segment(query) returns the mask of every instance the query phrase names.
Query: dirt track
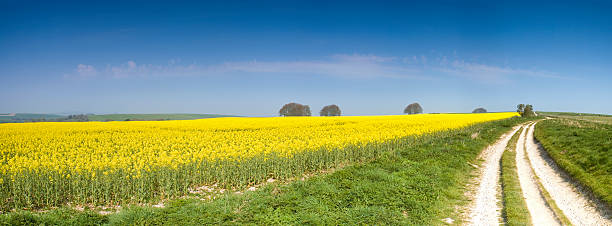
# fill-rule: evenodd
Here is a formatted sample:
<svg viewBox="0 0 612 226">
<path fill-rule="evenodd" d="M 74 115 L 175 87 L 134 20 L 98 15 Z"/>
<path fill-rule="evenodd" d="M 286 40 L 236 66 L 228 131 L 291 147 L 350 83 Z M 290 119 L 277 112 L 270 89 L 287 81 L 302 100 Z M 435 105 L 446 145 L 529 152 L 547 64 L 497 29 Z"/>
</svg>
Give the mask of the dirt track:
<svg viewBox="0 0 612 226">
<path fill-rule="evenodd" d="M 488 225 L 501 223 L 501 209 L 499 203 L 500 201 L 498 197 L 500 196 L 501 188 L 499 181 L 500 171 L 500 162 L 504 149 L 514 133 L 521 127 L 517 126 L 512 129 L 512 131 L 501 136 L 501 137 L 495 144 L 491 145 L 484 150 L 478 158 L 484 160 L 480 167 L 479 177 L 475 184 L 467 186 L 472 189 L 468 193 L 472 198 L 472 203 L 469 209 L 469 215 L 468 224 L 473 225 Z"/>
<path fill-rule="evenodd" d="M 536 177 L 527 158 L 525 147 L 529 125 L 525 125 L 523 130 L 517 142 L 516 149 L 516 164 L 522 193 L 531 216 L 532 222 L 535 225 L 560 225 L 560 224 L 552 209 L 548 205 L 539 188 L 538 182 Z"/>
<path fill-rule="evenodd" d="M 539 178 L 543 186 L 551 196 L 555 203 L 572 224 L 577 225 L 612 225 L 609 210 L 607 210 L 589 195 L 577 186 L 569 176 L 558 167 L 543 148 L 537 142 L 533 136 L 535 124 L 534 122 L 529 128 L 525 142 L 527 155 L 531 165 L 535 173 Z M 532 213 L 532 219 L 539 216 Z"/>
<path fill-rule="evenodd" d="M 498 141 L 484 150 L 478 158 L 485 160 L 479 167 L 478 177 L 468 187 L 467 195 L 472 201 L 469 206 L 467 224 L 472 225 L 496 225 L 504 223 L 501 217 L 501 189 L 499 177 L 501 156 L 512 135 L 522 126 L 524 129 L 517 142 L 516 149 L 517 170 L 521 189 L 534 225 L 561 225 L 559 219 L 564 215 L 573 225 L 612 225 L 612 212 L 586 192 L 563 171 L 553 161 L 535 139 L 533 134 L 536 122 L 523 125 L 514 127 L 510 132 L 502 135 Z M 555 214 L 550 204 L 558 206 L 562 213 Z M 544 197 L 543 192 L 549 193 L 552 200 L 547 201 Z"/>
</svg>

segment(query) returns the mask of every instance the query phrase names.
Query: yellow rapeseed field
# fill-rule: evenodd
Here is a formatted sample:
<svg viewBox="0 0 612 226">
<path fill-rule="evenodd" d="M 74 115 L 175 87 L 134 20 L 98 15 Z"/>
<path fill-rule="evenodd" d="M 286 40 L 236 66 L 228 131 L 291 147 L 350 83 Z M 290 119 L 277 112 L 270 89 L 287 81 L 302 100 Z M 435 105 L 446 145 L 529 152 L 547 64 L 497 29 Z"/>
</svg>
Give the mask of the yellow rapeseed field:
<svg viewBox="0 0 612 226">
<path fill-rule="evenodd" d="M 332 166 L 341 162 L 348 162 L 376 157 L 381 146 L 403 137 L 460 128 L 476 123 L 514 117 L 517 113 L 489 113 L 485 114 L 432 114 L 385 116 L 323 117 L 222 118 L 178 121 L 88 122 L 55 122 L 0 124 L 0 201 L 5 203 L 2 209 L 59 205 L 66 202 L 104 204 L 149 201 L 153 199 L 186 194 L 190 186 L 207 183 L 221 183 L 227 186 L 243 186 L 264 180 L 268 177 L 286 177 Z"/>
</svg>

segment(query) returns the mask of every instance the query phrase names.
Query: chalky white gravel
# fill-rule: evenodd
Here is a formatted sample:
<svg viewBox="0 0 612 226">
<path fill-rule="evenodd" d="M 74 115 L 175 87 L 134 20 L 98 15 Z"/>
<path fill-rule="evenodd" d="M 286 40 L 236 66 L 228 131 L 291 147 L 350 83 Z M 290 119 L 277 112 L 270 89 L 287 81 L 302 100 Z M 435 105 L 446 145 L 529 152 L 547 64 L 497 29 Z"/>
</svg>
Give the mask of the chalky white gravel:
<svg viewBox="0 0 612 226">
<path fill-rule="evenodd" d="M 535 225 L 548 225 L 552 226 L 556 225 L 560 225 L 554 213 L 547 204 L 546 200 L 541 193 L 538 184 L 537 179 L 534 174 L 529 161 L 526 156 L 525 150 L 528 125 L 526 125 L 521 133 L 516 146 L 516 164 L 518 176 L 523 197 L 524 198 L 529 212 L 531 216 L 532 223 Z"/>
<path fill-rule="evenodd" d="M 568 175 L 558 167 L 556 163 L 551 159 L 543 148 L 536 141 L 534 137 L 534 127 L 536 122 L 529 127 L 526 139 L 526 151 L 532 167 L 535 173 L 539 178 L 543 186 L 548 192 L 559 208 L 572 224 L 577 225 L 612 225 L 610 213 L 602 204 L 592 198 L 585 192 L 576 187 Z"/>
<path fill-rule="evenodd" d="M 479 168 L 480 169 L 478 181 L 478 185 L 469 187 L 476 188 L 475 191 L 468 191 L 468 194 L 474 194 L 472 203 L 469 210 L 469 218 L 466 223 L 469 225 L 495 225 L 502 224 L 500 202 L 499 197 L 501 197 L 501 187 L 499 182 L 500 170 L 500 162 L 503 152 L 512 136 L 516 133 L 520 126 L 515 126 L 511 131 L 503 135 L 493 144 L 487 147 L 478 158 L 484 160 L 484 161 Z"/>
</svg>

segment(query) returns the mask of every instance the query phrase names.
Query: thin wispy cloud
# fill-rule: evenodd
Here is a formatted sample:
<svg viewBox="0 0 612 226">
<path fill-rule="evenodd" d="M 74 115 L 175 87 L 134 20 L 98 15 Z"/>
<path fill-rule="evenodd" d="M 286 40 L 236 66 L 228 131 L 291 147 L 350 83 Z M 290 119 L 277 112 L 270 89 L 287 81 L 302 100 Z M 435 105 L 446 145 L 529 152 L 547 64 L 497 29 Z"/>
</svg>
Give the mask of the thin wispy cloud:
<svg viewBox="0 0 612 226">
<path fill-rule="evenodd" d="M 69 77 L 91 77 L 97 75 L 101 77 L 121 78 L 140 77 L 196 76 L 209 76 L 235 74 L 239 73 L 246 74 L 290 74 L 331 76 L 349 78 L 372 78 L 385 77 L 408 78 L 425 78 L 419 75 L 419 71 L 400 65 L 394 64 L 395 58 L 370 55 L 344 55 L 341 54 L 328 57 L 324 60 L 314 61 L 256 61 L 228 62 L 216 65 L 203 65 L 193 64 L 185 65 L 172 61 L 165 65 L 139 64 L 134 61 L 130 61 L 120 65 L 108 65 L 100 71 L 91 65 L 79 64 L 73 74 L 66 75 Z M 84 66 L 86 70 L 92 72 L 85 72 Z"/>
<path fill-rule="evenodd" d="M 217 71 L 234 72 L 259 73 L 296 74 L 306 74 L 330 76 L 349 78 L 376 78 L 380 77 L 407 78 L 421 79 L 425 78 L 418 70 L 400 65 L 394 64 L 394 58 L 369 55 L 333 55 L 328 60 L 316 61 L 295 61 L 261 62 L 259 61 L 227 63 L 219 67 Z"/>
<path fill-rule="evenodd" d="M 476 79 L 491 81 L 498 81 L 512 78 L 512 76 L 523 76 L 545 78 L 564 78 L 556 73 L 546 71 L 534 70 L 517 69 L 509 67 L 500 67 L 476 63 L 466 62 L 462 60 L 455 60 L 447 64 L 445 57 L 445 60 L 440 62 L 448 65 L 435 69 L 454 75 L 459 75 Z"/>
<path fill-rule="evenodd" d="M 124 64 L 116 66 L 107 65 L 104 75 L 116 78 L 141 77 L 149 77 L 172 76 L 192 76 L 197 75 L 204 71 L 198 66 L 194 64 L 186 65 L 177 64 L 176 61 L 172 60 L 166 65 L 138 64 L 134 61 L 129 61 Z"/>
<path fill-rule="evenodd" d="M 74 70 L 75 75 L 76 75 L 79 77 L 93 77 L 97 75 L 98 73 L 98 71 L 91 65 L 79 64 Z"/>
<path fill-rule="evenodd" d="M 95 77 L 126 78 L 135 78 L 185 76 L 211 76 L 243 74 L 264 75 L 307 75 L 330 76 L 351 79 L 390 78 L 425 79 L 439 79 L 430 72 L 440 72 L 452 76 L 458 76 L 483 82 L 496 82 L 508 80 L 515 76 L 524 76 L 544 78 L 563 78 L 557 74 L 552 72 L 510 68 L 465 61 L 458 59 L 450 60 L 451 57 L 444 56 L 433 58 L 422 55 L 416 55 L 402 58 L 371 55 L 349 54 L 338 54 L 327 57 L 322 60 L 302 61 L 255 61 L 227 62 L 215 65 L 183 64 L 173 60 L 164 65 L 144 64 L 137 64 L 134 60 L 118 65 L 107 65 L 103 69 L 98 69 L 91 65 L 79 64 L 68 77 L 90 78 Z"/>
</svg>

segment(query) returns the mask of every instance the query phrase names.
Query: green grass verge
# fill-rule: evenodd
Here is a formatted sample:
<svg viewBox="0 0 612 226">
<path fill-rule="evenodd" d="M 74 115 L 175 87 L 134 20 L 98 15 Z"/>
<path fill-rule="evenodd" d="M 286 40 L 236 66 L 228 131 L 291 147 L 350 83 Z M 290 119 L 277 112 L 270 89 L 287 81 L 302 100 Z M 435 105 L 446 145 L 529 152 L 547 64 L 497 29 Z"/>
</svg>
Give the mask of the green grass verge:
<svg viewBox="0 0 612 226">
<path fill-rule="evenodd" d="M 378 158 L 369 162 L 354 164 L 330 173 L 286 184 L 280 183 L 273 183 L 263 186 L 259 190 L 242 194 L 228 194 L 211 201 L 203 201 L 192 198 L 177 199 L 166 204 L 166 208 L 158 208 L 134 206 L 125 208 L 118 213 L 102 216 L 90 211 L 78 212 L 63 208 L 42 213 L 35 213 L 20 211 L 0 216 L 0 224 L 13 224 L 23 222 L 29 222 L 37 224 L 53 224 L 57 222 L 77 222 L 73 224 L 144 225 L 155 224 L 182 225 L 230 224 L 256 224 L 260 225 L 277 224 L 414 224 L 422 225 L 442 224 L 441 219 L 450 217 L 460 222 L 455 206 L 468 203 L 464 195 L 464 186 L 474 168 L 467 163 L 474 161 L 483 148 L 497 140 L 502 134 L 510 130 L 513 126 L 527 120 L 520 118 L 515 118 L 478 124 L 466 128 L 417 137 L 408 137 L 396 142 L 407 142 L 400 148 L 389 148 Z M 476 132 L 478 136 L 471 138 Z"/>
<path fill-rule="evenodd" d="M 101 115 L 88 115 L 88 119 L 91 121 L 119 121 L 132 120 L 136 121 L 141 120 L 139 121 L 154 120 L 187 120 L 208 118 L 225 117 L 237 117 L 230 115 L 208 114 L 105 114 Z"/>
<path fill-rule="evenodd" d="M 535 137 L 540 142 L 550 155 L 561 168 L 567 172 L 581 184 L 592 191 L 591 192 L 606 203 L 610 208 L 612 205 L 612 125 L 567 119 L 555 119 L 553 120 L 545 120 L 538 123 L 535 129 Z"/>
<path fill-rule="evenodd" d="M 502 213 L 507 225 L 531 225 L 531 218 L 525 201 L 523 197 L 518 176 L 516 161 L 516 147 L 518 139 L 523 129 L 522 128 L 514 134 L 510 140 L 502 156 L 501 163 L 501 177 L 500 177 L 502 188 L 503 206 Z"/>
</svg>

